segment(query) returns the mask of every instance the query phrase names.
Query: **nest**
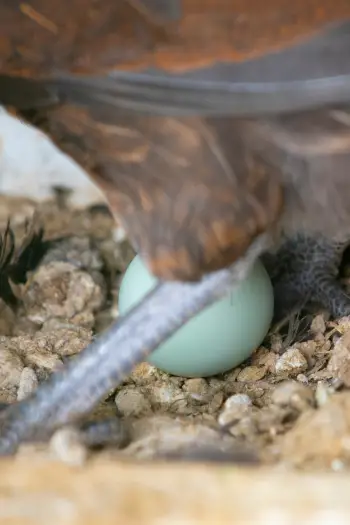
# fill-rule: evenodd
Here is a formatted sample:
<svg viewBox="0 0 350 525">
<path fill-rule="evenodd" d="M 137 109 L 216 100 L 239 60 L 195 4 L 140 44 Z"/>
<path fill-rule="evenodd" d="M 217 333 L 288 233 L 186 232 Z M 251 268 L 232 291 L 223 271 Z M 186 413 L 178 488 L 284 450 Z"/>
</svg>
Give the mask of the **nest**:
<svg viewBox="0 0 350 525">
<path fill-rule="evenodd" d="M 15 457 L 1 460 L 0 498 L 2 516 L 12 523 L 110 523 L 116 520 L 124 524 L 187 523 L 271 523 L 308 523 L 328 515 L 330 524 L 343 523 L 350 515 L 347 472 L 350 465 L 350 318 L 330 321 L 324 311 L 293 319 L 287 327 L 274 327 L 248 361 L 228 373 L 210 378 L 191 379 L 171 376 L 146 363 L 141 363 L 126 380 L 101 403 L 89 418 L 120 417 L 128 428 L 129 440 L 118 447 L 105 447 L 94 450 L 81 443 L 72 429 L 59 430 L 47 444 L 23 444 Z M 108 327 L 117 316 L 117 299 L 120 280 L 134 253 L 126 240 L 116 241 L 118 227 L 104 205 L 77 210 L 59 197 L 40 204 L 28 200 L 2 196 L 0 224 L 3 240 L 0 260 L 3 270 L 0 331 L 0 403 L 11 403 L 25 398 L 53 373 L 88 345 L 93 336 Z M 8 216 L 12 217 L 10 231 L 6 221 Z"/>
</svg>

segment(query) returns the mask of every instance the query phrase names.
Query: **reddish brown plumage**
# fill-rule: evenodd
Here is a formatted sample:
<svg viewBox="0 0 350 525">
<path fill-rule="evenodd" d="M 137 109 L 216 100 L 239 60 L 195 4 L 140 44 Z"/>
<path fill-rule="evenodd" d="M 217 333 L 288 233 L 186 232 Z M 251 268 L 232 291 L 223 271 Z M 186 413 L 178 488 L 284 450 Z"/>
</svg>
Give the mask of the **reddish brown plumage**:
<svg viewBox="0 0 350 525">
<path fill-rule="evenodd" d="M 155 275 L 165 279 L 196 280 L 203 274 L 229 265 L 243 253 L 258 234 L 273 225 L 280 213 L 282 205 L 282 192 L 277 175 L 256 156 L 244 151 L 239 135 L 240 126 L 225 123 L 222 119 L 201 119 L 197 118 L 179 119 L 162 117 L 106 115 L 86 109 L 63 106 L 45 113 L 47 130 L 63 149 L 88 169 L 94 179 L 104 192 L 114 212 L 124 225 L 134 245 Z"/>
<path fill-rule="evenodd" d="M 150 66 L 155 66 L 171 71 L 186 70 L 223 61 L 243 61 L 281 48 L 309 36 L 327 24 L 350 18 L 350 3 L 346 0 L 293 0 L 207 0 L 182 0 L 182 15 L 180 19 L 166 23 L 155 13 L 136 7 L 147 2 L 136 0 L 31 0 L 23 3 L 19 0 L 2 0 L 0 7 L 0 69 L 2 73 L 28 76 L 47 77 L 59 72 L 83 74 L 95 74 L 108 72 L 114 69 L 137 69 Z"/>
<path fill-rule="evenodd" d="M 86 168 L 105 193 L 113 211 L 125 227 L 134 245 L 156 276 L 166 279 L 195 280 L 204 273 L 227 266 L 240 257 L 258 234 L 273 227 L 281 213 L 283 197 L 279 175 L 256 153 L 246 151 L 240 137 L 240 124 L 221 119 L 155 117 L 121 113 L 117 106 L 102 103 L 98 98 L 82 101 L 78 96 L 79 107 L 70 102 L 61 101 L 36 113 L 36 122 L 47 131 L 60 147 Z M 140 1 L 90 0 L 32 0 L 28 3 L 15 0 L 3 0 L 0 5 L 0 66 L 2 74 L 48 80 L 69 74 L 74 90 L 74 75 L 83 74 L 97 75 L 115 70 L 138 70 L 143 67 L 157 66 L 171 72 L 187 70 L 224 61 L 238 62 L 262 55 L 308 37 L 330 23 L 350 18 L 350 3 L 346 0 L 319 2 L 315 0 L 269 0 L 265 3 L 258 0 L 183 0 L 181 19 L 166 22 L 147 10 L 139 9 Z"/>
</svg>

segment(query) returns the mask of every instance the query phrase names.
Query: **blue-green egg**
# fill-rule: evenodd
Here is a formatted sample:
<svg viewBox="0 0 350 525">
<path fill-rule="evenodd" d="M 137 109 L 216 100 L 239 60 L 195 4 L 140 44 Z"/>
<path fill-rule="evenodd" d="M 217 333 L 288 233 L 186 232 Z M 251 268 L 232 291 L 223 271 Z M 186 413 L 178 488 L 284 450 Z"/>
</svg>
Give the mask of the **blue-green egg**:
<svg viewBox="0 0 350 525">
<path fill-rule="evenodd" d="M 267 273 L 261 262 L 257 261 L 246 279 L 236 287 L 225 297 L 203 311 L 184 325 L 170 338 L 149 357 L 148 362 L 162 370 L 174 375 L 189 377 L 205 377 L 228 371 L 246 360 L 261 343 L 268 331 L 273 315 L 273 291 L 271 282 Z M 119 311 L 121 315 L 137 304 L 157 283 L 156 278 L 150 274 L 139 256 L 136 256 L 128 267 L 121 284 L 119 296 Z"/>
</svg>

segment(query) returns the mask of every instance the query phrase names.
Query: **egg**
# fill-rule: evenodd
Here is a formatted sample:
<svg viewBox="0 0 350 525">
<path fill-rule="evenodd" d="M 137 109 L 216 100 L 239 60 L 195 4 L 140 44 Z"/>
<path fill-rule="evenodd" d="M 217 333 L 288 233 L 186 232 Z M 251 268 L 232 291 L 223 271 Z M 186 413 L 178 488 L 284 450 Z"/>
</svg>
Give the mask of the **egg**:
<svg viewBox="0 0 350 525">
<path fill-rule="evenodd" d="M 230 370 L 246 360 L 261 343 L 268 331 L 273 315 L 273 291 L 271 282 L 265 269 L 260 261 L 256 261 L 247 278 L 229 292 L 227 296 L 208 307 L 185 324 L 163 344 L 149 357 L 148 362 L 169 374 L 191 378 L 212 376 Z M 122 280 L 119 295 L 119 314 L 124 314 L 139 302 L 157 284 L 157 279 L 147 270 L 140 257 L 136 256 L 129 265 Z"/>
</svg>

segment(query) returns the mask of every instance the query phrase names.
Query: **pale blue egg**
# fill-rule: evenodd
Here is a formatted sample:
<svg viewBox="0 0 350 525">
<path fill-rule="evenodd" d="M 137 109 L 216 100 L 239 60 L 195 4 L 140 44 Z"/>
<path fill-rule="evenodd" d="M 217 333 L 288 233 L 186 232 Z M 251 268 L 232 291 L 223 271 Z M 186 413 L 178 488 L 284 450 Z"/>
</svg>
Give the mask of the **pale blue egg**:
<svg viewBox="0 0 350 525">
<path fill-rule="evenodd" d="M 205 377 L 224 372 L 238 365 L 248 358 L 261 343 L 268 331 L 273 315 L 273 291 L 271 282 L 267 273 L 261 262 L 257 261 L 247 279 L 225 297 L 199 314 L 187 323 L 165 343 L 150 356 L 148 362 L 162 370 L 172 374 L 187 377 Z M 156 278 L 149 273 L 139 256 L 136 256 L 128 267 L 121 284 L 119 296 L 119 308 L 120 314 L 124 314 L 141 300 L 145 294 L 151 290 L 157 282 Z"/>
</svg>

